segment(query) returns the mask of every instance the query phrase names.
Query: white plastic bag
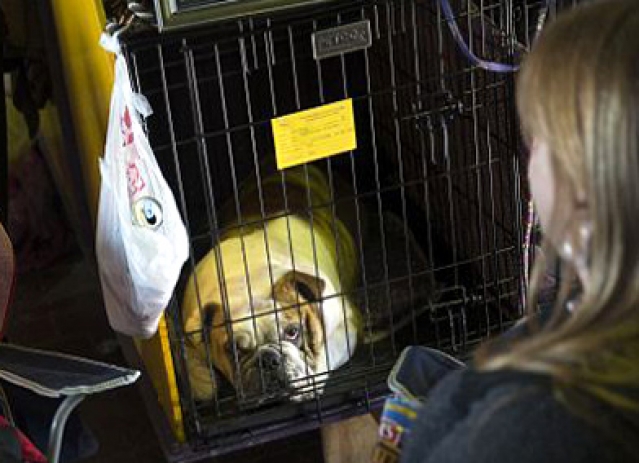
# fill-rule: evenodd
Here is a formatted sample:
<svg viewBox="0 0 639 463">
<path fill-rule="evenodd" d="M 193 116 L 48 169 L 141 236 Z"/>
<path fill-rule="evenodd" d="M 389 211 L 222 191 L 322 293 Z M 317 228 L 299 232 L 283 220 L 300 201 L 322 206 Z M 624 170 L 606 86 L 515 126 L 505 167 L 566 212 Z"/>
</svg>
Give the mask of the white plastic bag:
<svg viewBox="0 0 639 463">
<path fill-rule="evenodd" d="M 141 125 L 139 116 L 146 117 L 152 112 L 144 96 L 132 92 L 126 61 L 119 51 L 116 41 L 103 36 L 101 42 L 104 47 L 116 53 L 114 86 L 112 94 L 105 152 L 100 164 L 102 182 L 100 195 L 96 236 L 96 252 L 105 305 L 110 325 L 114 330 L 132 336 L 148 338 L 156 332 L 159 320 L 170 299 L 189 250 L 188 237 L 171 190 L 163 177 Z"/>
</svg>

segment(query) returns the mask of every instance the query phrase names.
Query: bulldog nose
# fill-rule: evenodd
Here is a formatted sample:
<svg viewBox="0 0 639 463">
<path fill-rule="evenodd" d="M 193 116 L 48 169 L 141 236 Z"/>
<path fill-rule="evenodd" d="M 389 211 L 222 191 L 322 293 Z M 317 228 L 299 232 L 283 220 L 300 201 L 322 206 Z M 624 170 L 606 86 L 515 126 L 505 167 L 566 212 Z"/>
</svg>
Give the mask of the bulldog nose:
<svg viewBox="0 0 639 463">
<path fill-rule="evenodd" d="M 260 364 L 265 371 L 271 371 L 278 370 L 282 363 L 282 358 L 281 354 L 278 350 L 270 348 L 265 348 L 261 350 L 259 356 Z"/>
</svg>

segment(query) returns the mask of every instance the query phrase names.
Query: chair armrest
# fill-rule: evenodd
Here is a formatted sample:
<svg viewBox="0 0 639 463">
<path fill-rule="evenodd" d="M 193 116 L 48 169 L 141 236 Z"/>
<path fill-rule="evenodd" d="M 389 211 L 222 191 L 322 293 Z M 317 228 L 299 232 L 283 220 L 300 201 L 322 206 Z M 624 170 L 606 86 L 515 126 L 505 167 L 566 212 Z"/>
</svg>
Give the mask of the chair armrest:
<svg viewBox="0 0 639 463">
<path fill-rule="evenodd" d="M 131 384 L 135 382 L 140 375 L 139 371 L 120 367 L 87 359 L 59 353 L 34 349 L 8 344 L 0 344 L 0 378 L 18 386 L 28 389 L 39 395 L 54 398 L 78 395 L 88 395 Z"/>
</svg>

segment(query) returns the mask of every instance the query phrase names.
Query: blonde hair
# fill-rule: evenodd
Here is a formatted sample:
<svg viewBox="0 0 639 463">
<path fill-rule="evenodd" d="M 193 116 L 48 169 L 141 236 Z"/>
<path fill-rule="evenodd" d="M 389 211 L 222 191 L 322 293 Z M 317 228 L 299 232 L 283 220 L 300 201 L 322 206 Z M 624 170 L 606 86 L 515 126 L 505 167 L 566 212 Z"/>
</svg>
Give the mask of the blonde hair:
<svg viewBox="0 0 639 463">
<path fill-rule="evenodd" d="M 562 223 L 575 224 L 569 220 L 557 220 L 561 214 L 573 214 L 582 200 L 592 232 L 587 248 L 588 278 L 577 308 L 567 317 L 565 307 L 576 270 L 570 262 L 560 260 L 562 283 L 551 321 L 531 335 L 498 352 L 487 347 L 478 351 L 477 364 L 481 370 L 512 369 L 550 375 L 563 398 L 573 393 L 586 393 L 616 407 L 639 410 L 639 403 L 626 390 L 639 387 L 639 0 L 607 0 L 584 5 L 561 15 L 547 27 L 524 62 L 518 78 L 517 103 L 524 135 L 527 140 L 542 140 L 548 144 L 555 186 L 554 217 L 544 235 L 565 237 L 568 230 L 553 229 L 553 224 Z M 547 264 L 537 261 L 530 284 L 528 310 L 535 312 L 537 291 Z M 545 253 L 553 253 L 558 243 L 544 243 Z"/>
</svg>

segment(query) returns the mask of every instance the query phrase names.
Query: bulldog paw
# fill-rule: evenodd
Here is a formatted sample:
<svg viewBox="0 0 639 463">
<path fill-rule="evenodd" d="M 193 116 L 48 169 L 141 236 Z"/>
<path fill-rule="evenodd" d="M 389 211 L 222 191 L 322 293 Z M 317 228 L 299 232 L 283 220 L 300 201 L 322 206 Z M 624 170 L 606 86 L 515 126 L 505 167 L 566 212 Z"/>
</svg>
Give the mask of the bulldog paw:
<svg viewBox="0 0 639 463">
<path fill-rule="evenodd" d="M 191 392 L 194 398 L 199 401 L 211 400 L 216 395 L 217 389 L 216 379 L 210 368 L 207 367 L 198 362 L 190 362 L 188 365 L 188 373 Z"/>
<path fill-rule="evenodd" d="M 321 377 L 314 377 L 308 378 L 302 378 L 297 380 L 291 384 L 291 393 L 290 400 L 294 402 L 303 402 L 311 400 L 314 400 L 322 395 L 324 391 L 324 384 L 327 378 Z"/>
</svg>

